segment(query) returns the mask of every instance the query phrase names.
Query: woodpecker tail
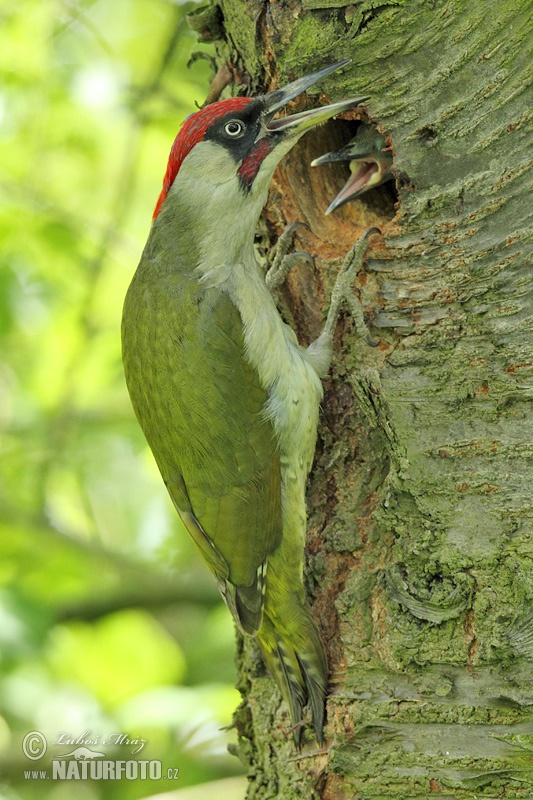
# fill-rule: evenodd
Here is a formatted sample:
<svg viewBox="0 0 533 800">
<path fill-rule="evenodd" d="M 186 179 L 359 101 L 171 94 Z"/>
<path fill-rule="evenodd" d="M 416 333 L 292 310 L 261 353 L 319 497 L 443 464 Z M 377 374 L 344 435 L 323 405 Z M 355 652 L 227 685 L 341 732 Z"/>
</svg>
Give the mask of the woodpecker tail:
<svg viewBox="0 0 533 800">
<path fill-rule="evenodd" d="M 300 746 L 304 705 L 309 703 L 314 731 L 319 744 L 323 744 L 323 730 L 325 711 L 325 700 L 327 685 L 327 664 L 324 648 L 309 608 L 293 595 L 289 600 L 285 600 L 282 606 L 272 609 L 268 601 L 265 606 L 262 626 L 257 635 L 265 661 L 270 673 L 275 679 L 289 708 L 294 729 L 293 733 L 296 746 Z"/>
</svg>

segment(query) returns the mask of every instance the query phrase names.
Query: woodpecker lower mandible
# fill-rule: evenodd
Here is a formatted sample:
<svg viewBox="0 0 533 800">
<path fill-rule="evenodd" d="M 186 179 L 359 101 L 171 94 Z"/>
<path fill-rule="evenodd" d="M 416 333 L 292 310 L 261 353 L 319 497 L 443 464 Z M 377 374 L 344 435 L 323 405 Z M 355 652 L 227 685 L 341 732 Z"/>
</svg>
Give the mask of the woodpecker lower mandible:
<svg viewBox="0 0 533 800">
<path fill-rule="evenodd" d="M 348 64 L 348 59 L 311 74 L 269 94 L 257 98 L 239 97 L 215 102 L 188 117 L 174 141 L 147 244 L 125 300 L 122 329 L 124 369 L 132 404 L 178 514 L 203 555 L 240 630 L 258 638 L 265 661 L 287 701 L 299 745 L 304 706 L 309 703 L 316 739 L 322 743 L 327 672 L 324 649 L 305 597 L 303 578 L 306 521 L 305 488 L 314 453 L 322 388 L 320 379 L 329 369 L 333 332 L 340 304 L 349 290 L 350 273 L 343 271 L 323 334 L 307 348 L 300 346 L 292 329 L 280 317 L 254 252 L 254 233 L 276 165 L 305 132 L 366 99 L 351 99 L 277 119 L 275 113 L 320 79 Z"/>
</svg>

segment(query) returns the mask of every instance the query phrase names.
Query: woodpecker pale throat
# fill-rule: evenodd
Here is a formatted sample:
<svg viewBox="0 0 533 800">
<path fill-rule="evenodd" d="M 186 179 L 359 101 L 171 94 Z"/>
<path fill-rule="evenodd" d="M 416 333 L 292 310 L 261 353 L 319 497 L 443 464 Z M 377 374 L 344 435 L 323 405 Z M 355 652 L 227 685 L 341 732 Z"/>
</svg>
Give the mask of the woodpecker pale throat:
<svg viewBox="0 0 533 800">
<path fill-rule="evenodd" d="M 327 672 L 324 649 L 305 597 L 303 576 L 306 523 L 305 487 L 315 448 L 322 378 L 329 368 L 333 330 L 345 287 L 339 288 L 322 335 L 306 349 L 299 345 L 294 331 L 282 321 L 256 256 L 253 237 L 276 165 L 306 131 L 361 102 L 353 99 L 275 119 L 275 113 L 320 79 L 348 64 L 349 60 L 332 65 L 258 98 L 238 97 L 216 102 L 187 117 L 173 145 L 147 244 L 125 300 L 122 331 L 124 368 L 132 404 L 179 516 L 203 555 L 240 630 L 258 639 L 265 661 L 289 706 L 298 744 L 304 707 L 309 704 L 316 738 L 322 743 Z"/>
</svg>

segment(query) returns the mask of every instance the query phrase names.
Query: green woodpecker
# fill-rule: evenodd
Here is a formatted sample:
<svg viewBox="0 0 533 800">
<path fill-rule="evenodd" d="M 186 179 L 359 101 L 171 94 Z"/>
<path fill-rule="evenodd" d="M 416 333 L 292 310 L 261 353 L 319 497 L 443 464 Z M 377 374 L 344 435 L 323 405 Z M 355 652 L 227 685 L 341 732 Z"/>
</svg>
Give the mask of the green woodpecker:
<svg viewBox="0 0 533 800">
<path fill-rule="evenodd" d="M 303 575 L 306 522 L 305 488 L 314 453 L 323 377 L 329 368 L 335 320 L 351 277 L 345 270 L 323 334 L 307 348 L 300 346 L 292 329 L 282 321 L 254 251 L 254 235 L 276 165 L 306 131 L 361 102 L 353 99 L 275 119 L 274 114 L 318 80 L 347 64 L 348 59 L 314 73 L 258 98 L 238 97 L 213 103 L 188 117 L 174 141 L 149 237 L 125 300 L 122 331 L 124 368 L 132 404 L 178 514 L 203 555 L 241 632 L 256 635 L 267 665 L 288 704 L 299 744 L 304 705 L 309 704 L 317 740 L 322 743 L 327 672 L 325 652 L 305 598 Z"/>
<path fill-rule="evenodd" d="M 347 182 L 331 203 L 325 213 L 327 214 L 367 191 L 392 178 L 391 168 L 392 162 L 392 153 L 386 149 L 386 138 L 372 126 L 361 122 L 356 133 L 349 143 L 338 151 L 327 153 L 311 162 L 311 166 L 315 166 L 336 161 L 349 161 L 351 174 Z"/>
</svg>

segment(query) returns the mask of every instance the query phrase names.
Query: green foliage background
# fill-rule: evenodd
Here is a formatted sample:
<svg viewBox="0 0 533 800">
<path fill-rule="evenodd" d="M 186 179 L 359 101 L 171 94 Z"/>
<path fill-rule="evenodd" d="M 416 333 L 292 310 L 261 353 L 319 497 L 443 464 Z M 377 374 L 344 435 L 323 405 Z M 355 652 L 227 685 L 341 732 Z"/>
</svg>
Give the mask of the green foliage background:
<svg viewBox="0 0 533 800">
<path fill-rule="evenodd" d="M 13 0 L 0 5 L 0 240 L 0 512 L 0 793 L 7 798 L 84 798 L 134 798 L 177 788 L 175 784 L 131 781 L 68 783 L 24 779 L 24 770 L 49 768 L 49 757 L 75 748 L 53 745 L 60 733 L 104 740 L 113 732 L 148 740 L 137 758 L 156 759 L 180 771 L 179 787 L 238 773 L 240 764 L 225 751 L 232 734 L 222 731 L 240 698 L 233 686 L 233 626 L 207 572 L 177 520 L 128 402 L 120 358 L 120 321 L 123 298 L 147 236 L 169 149 L 182 119 L 204 100 L 212 73 L 207 60 L 186 64 L 197 45 L 184 17 L 191 5 L 159 0 Z M 22 754 L 22 738 L 30 730 L 42 731 L 49 740 L 48 756 L 32 763 Z M 130 758 L 132 748 L 101 746 L 108 758 Z"/>
</svg>

